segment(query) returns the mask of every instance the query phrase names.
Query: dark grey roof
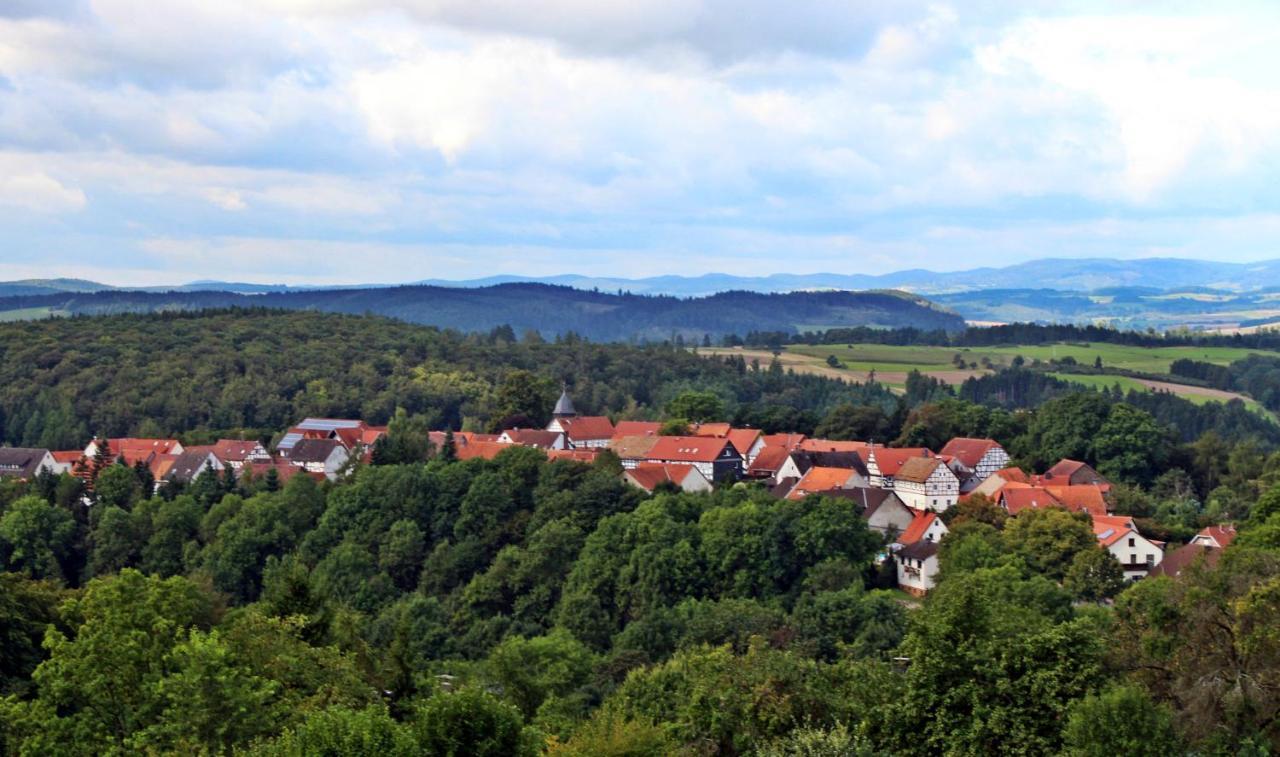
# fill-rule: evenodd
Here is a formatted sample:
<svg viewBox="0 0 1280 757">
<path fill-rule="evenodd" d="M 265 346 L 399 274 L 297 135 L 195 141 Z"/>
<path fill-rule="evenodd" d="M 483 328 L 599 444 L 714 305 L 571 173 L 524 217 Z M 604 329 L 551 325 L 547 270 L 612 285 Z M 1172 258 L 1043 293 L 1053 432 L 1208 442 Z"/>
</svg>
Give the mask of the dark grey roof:
<svg viewBox="0 0 1280 757">
<path fill-rule="evenodd" d="M 850 469 L 866 476 L 868 472 L 864 462 L 859 454 L 855 452 L 829 452 L 820 451 L 808 453 L 814 465 L 824 467 Z"/>
<path fill-rule="evenodd" d="M 553 411 L 553 415 L 558 416 L 572 416 L 576 415 L 576 411 L 569 395 L 567 389 L 562 391 L 561 395 L 557 402 Z"/>
<path fill-rule="evenodd" d="M 297 442 L 289 452 L 289 459 L 294 462 L 301 463 L 322 463 L 328 460 L 335 447 L 342 447 L 340 441 L 333 439 L 302 439 Z"/>
<path fill-rule="evenodd" d="M 777 482 L 769 491 L 771 495 L 780 498 L 786 497 L 795 486 L 799 479 L 795 477 L 786 477 Z"/>
<path fill-rule="evenodd" d="M 47 449 L 6 447 L 0 447 L 0 475 L 17 476 L 28 479 L 33 478 L 39 473 L 39 465 L 48 453 Z"/>
<path fill-rule="evenodd" d="M 937 542 L 922 539 L 909 545 L 904 546 L 895 553 L 900 558 L 906 558 L 918 560 L 924 560 L 937 554 L 938 548 Z"/>
<path fill-rule="evenodd" d="M 165 475 L 165 479 L 182 483 L 189 483 L 194 480 L 204 471 L 211 454 L 208 450 L 197 450 L 183 452 L 175 460 Z"/>
<path fill-rule="evenodd" d="M 876 487 L 852 487 L 847 489 L 834 490 L 822 494 L 852 500 L 862 507 L 862 513 L 863 517 L 870 517 L 885 501 L 899 500 L 893 491 Z"/>
</svg>

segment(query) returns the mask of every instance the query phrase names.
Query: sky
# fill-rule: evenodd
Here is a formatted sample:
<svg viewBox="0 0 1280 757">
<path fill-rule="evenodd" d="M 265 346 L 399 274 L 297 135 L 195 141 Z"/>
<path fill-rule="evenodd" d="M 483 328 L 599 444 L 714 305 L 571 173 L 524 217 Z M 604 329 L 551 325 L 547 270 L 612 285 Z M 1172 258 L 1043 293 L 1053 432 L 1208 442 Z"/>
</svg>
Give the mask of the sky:
<svg viewBox="0 0 1280 757">
<path fill-rule="evenodd" d="M 1109 2 L 1105 3 L 713 0 L 364 0 L 0 0 L 0 279 L 75 277 L 125 285 L 173 284 L 201 280 L 328 284 L 570 273 L 637 277 L 668 274 L 883 273 L 910 268 L 954 270 L 1047 257 L 1189 257 L 1232 262 L 1280 257 L 1280 3 Z"/>
</svg>

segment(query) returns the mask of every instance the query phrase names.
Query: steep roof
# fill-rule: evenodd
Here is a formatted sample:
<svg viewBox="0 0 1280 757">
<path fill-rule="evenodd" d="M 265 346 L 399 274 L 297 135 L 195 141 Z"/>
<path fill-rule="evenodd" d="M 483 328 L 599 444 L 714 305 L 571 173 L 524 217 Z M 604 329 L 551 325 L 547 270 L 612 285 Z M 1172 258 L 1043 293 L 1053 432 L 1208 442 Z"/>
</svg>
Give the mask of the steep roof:
<svg viewBox="0 0 1280 757">
<path fill-rule="evenodd" d="M 335 448 L 344 447 L 338 439 L 302 439 L 295 444 L 289 454 L 289 459 L 296 463 L 321 463 L 327 461 Z"/>
<path fill-rule="evenodd" d="M 647 455 L 647 459 L 664 461 L 709 463 L 720 459 L 726 448 L 732 449 L 736 453 L 736 449 L 728 439 L 713 437 L 679 436 L 658 437 Z"/>
<path fill-rule="evenodd" d="M 244 441 L 240 440 L 220 439 L 212 446 L 213 454 L 221 460 L 226 461 L 242 462 L 252 455 L 257 450 L 265 451 L 257 441 L 252 440 Z"/>
<path fill-rule="evenodd" d="M 1093 530 L 1100 543 L 1103 547 L 1110 547 L 1130 532 L 1137 533 L 1136 527 L 1132 519 L 1128 516 L 1118 516 L 1096 515 L 1091 517 Z"/>
<path fill-rule="evenodd" d="M 1091 478 L 1092 482 L 1101 483 L 1108 483 L 1106 479 L 1099 474 L 1090 466 L 1084 462 L 1064 458 L 1046 471 L 1042 478 L 1047 482 L 1061 478 L 1066 479 L 1084 471 Z"/>
<path fill-rule="evenodd" d="M 696 436 L 717 437 L 725 437 L 731 432 L 731 424 L 720 422 L 707 423 L 695 424 L 691 430 L 692 435 Z"/>
<path fill-rule="evenodd" d="M 77 462 L 84 457 L 83 450 L 65 450 L 63 451 L 52 451 L 51 454 L 56 462 L 62 464 L 72 464 Z"/>
<path fill-rule="evenodd" d="M 1149 576 L 1158 576 L 1162 575 L 1174 578 L 1178 577 L 1183 570 L 1201 560 L 1209 567 L 1216 565 L 1222 554 L 1222 549 L 1200 544 L 1191 543 L 1182 546 L 1165 555 L 1161 561 L 1149 571 Z"/>
<path fill-rule="evenodd" d="M 576 415 L 576 411 L 566 388 L 558 399 L 553 411 L 553 415 L 558 416 L 572 416 Z"/>
<path fill-rule="evenodd" d="M 766 476 L 775 474 L 788 459 L 790 452 L 785 447 L 774 447 L 766 446 L 753 460 L 748 470 L 748 475 L 755 476 Z"/>
<path fill-rule="evenodd" d="M 750 451 L 762 437 L 761 432 L 757 429 L 743 429 L 732 429 L 728 432 L 727 437 L 738 451 L 746 456 Z"/>
<path fill-rule="evenodd" d="M 661 437 L 655 436 L 634 436 L 620 437 L 616 436 L 610 440 L 608 447 L 614 451 L 621 460 L 638 460 L 646 458 Z"/>
<path fill-rule="evenodd" d="M 843 468 L 851 470 L 865 476 L 868 472 L 862 457 L 857 452 L 843 451 L 811 451 L 804 454 L 816 466 L 832 468 Z"/>
<path fill-rule="evenodd" d="M 656 436 L 661 428 L 662 423 L 654 421 L 619 421 L 614 428 L 613 437 L 642 436 Z"/>
<path fill-rule="evenodd" d="M 690 474 L 697 471 L 692 465 L 642 463 L 635 468 L 624 472 L 625 476 L 638 486 L 646 491 L 651 492 L 661 483 L 670 482 L 681 485 Z"/>
<path fill-rule="evenodd" d="M 500 443 L 492 440 L 474 441 L 457 448 L 457 459 L 466 460 L 477 458 L 492 460 L 504 450 L 511 449 L 513 445 Z"/>
<path fill-rule="evenodd" d="M 958 437 L 952 439 L 941 449 L 939 454 L 951 456 L 970 469 L 974 469 L 990 449 L 1001 448 L 999 444 L 991 439 L 986 439 Z"/>
<path fill-rule="evenodd" d="M 1068 509 L 1077 512 L 1087 512 L 1091 514 L 1106 515 L 1108 504 L 1100 487 L 1092 484 L 1056 486 L 1047 486 L 1043 487 Z"/>
<path fill-rule="evenodd" d="M 1205 527 L 1193 537 L 1193 541 L 1209 541 L 1219 548 L 1225 548 L 1230 545 L 1237 535 L 1234 525 L 1228 524 Z"/>
<path fill-rule="evenodd" d="M 878 487 L 853 487 L 845 492 L 863 506 L 863 517 L 869 518 L 882 507 L 891 506 L 896 502 L 899 507 L 910 510 L 892 490 L 885 489 Z"/>
<path fill-rule="evenodd" d="M 786 498 L 791 499 L 800 499 L 810 494 L 815 494 L 844 487 L 853 475 L 852 469 L 815 467 L 809 469 L 793 488 Z"/>
<path fill-rule="evenodd" d="M 938 458 L 915 457 L 905 460 L 894 477 L 896 481 L 919 483 L 925 483 L 938 467 L 945 467 Z"/>
<path fill-rule="evenodd" d="M 613 438 L 616 428 L 606 416 L 579 416 L 560 419 L 560 423 L 565 432 L 568 439 L 576 441 L 601 440 Z"/>
<path fill-rule="evenodd" d="M 1010 483 L 1000 490 L 996 500 L 1009 514 L 1014 515 L 1028 509 L 1041 509 L 1049 507 L 1063 507 L 1063 503 L 1059 500 L 1047 489 L 1020 483 Z"/>
<path fill-rule="evenodd" d="M 32 479 L 38 474 L 41 463 L 50 454 L 48 450 L 39 448 L 0 447 L 0 475 L 9 475 L 16 476 L 26 479 Z"/>
<path fill-rule="evenodd" d="M 926 458 L 933 457 L 933 453 L 926 448 L 897 448 L 875 447 L 869 450 L 868 455 L 873 456 L 881 475 L 886 476 L 896 476 L 899 470 L 910 460 L 914 458 Z"/>
<path fill-rule="evenodd" d="M 176 456 L 164 474 L 155 474 L 157 478 L 164 478 L 185 483 L 192 481 L 201 474 L 213 453 L 210 447 L 185 450 L 182 454 Z"/>
<path fill-rule="evenodd" d="M 911 523 L 903 532 L 897 540 L 899 544 L 908 545 L 921 541 L 929 529 L 938 517 L 937 513 L 930 511 L 914 511 L 915 515 Z"/>
<path fill-rule="evenodd" d="M 901 547 L 895 554 L 900 559 L 904 559 L 925 560 L 937 554 L 939 547 L 938 542 L 923 540 L 919 540 Z"/>
</svg>

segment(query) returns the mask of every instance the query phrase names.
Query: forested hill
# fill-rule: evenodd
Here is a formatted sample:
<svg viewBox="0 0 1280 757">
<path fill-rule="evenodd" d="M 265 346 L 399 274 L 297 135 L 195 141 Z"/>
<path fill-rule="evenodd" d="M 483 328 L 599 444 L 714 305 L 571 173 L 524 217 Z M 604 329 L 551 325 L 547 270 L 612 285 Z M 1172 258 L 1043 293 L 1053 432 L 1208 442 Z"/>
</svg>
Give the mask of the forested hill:
<svg viewBox="0 0 1280 757">
<path fill-rule="evenodd" d="M 124 291 L 77 292 L 0 298 L 0 313 L 20 311 L 28 316 L 44 314 L 109 314 L 256 306 L 282 309 L 382 315 L 411 322 L 473 332 L 509 325 L 519 333 L 532 329 L 548 336 L 572 332 L 596 341 L 661 340 L 674 338 L 697 339 L 751 331 L 803 331 L 838 327 L 865 326 L 957 330 L 964 327 L 961 317 L 915 296 L 894 292 L 803 292 L 783 294 L 727 292 L 704 298 L 686 299 L 576 290 L 568 287 L 522 283 L 472 289 L 426 286 L 281 292 L 250 295 L 225 292 L 146 292 Z"/>
</svg>

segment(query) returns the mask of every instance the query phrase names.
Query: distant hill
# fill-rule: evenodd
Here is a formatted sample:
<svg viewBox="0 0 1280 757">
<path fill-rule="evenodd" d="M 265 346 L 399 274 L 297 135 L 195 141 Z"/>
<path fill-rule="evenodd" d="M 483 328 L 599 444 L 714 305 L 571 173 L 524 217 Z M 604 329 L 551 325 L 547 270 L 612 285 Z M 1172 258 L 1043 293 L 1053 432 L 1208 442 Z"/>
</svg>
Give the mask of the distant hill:
<svg viewBox="0 0 1280 757">
<path fill-rule="evenodd" d="M 119 289 L 95 292 L 71 292 L 0 298 L 0 315 L 7 311 L 75 315 L 239 307 L 258 307 L 383 315 L 411 322 L 467 331 L 486 331 L 505 324 L 520 332 L 533 328 L 548 336 L 572 332 L 599 341 L 660 340 L 680 335 L 689 340 L 753 331 L 804 331 L 849 326 L 900 327 L 955 330 L 964 327 L 961 317 L 922 298 L 897 292 L 805 292 L 770 294 L 737 291 L 690 299 L 586 291 L 563 286 L 528 283 L 517 283 L 478 288 L 418 286 L 297 291 L 250 294 L 210 291 L 151 292 Z"/>
</svg>

